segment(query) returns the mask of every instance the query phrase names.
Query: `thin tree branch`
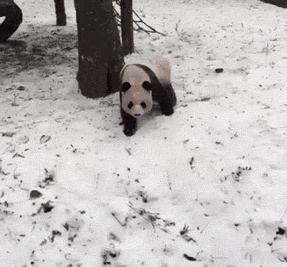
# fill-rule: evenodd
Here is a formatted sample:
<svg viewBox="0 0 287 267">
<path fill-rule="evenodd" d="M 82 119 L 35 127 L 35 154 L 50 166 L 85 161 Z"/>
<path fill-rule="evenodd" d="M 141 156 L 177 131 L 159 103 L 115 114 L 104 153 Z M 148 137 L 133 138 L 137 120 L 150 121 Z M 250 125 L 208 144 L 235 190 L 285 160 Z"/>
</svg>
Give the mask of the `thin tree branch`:
<svg viewBox="0 0 287 267">
<path fill-rule="evenodd" d="M 158 31 L 154 28 L 150 26 L 144 21 L 142 19 L 133 9 L 133 13 L 137 18 L 138 19 L 133 21 L 135 26 L 137 27 L 133 27 L 135 31 L 142 31 L 148 33 L 148 34 L 152 33 L 156 33 L 165 36 L 167 35 Z M 115 16 L 118 26 L 120 26 L 121 15 L 119 13 L 116 9 L 117 8 L 113 7 Z M 120 5 L 120 1 L 118 0 L 113 1 L 118 5 Z M 142 24 L 143 26 L 140 25 Z"/>
</svg>

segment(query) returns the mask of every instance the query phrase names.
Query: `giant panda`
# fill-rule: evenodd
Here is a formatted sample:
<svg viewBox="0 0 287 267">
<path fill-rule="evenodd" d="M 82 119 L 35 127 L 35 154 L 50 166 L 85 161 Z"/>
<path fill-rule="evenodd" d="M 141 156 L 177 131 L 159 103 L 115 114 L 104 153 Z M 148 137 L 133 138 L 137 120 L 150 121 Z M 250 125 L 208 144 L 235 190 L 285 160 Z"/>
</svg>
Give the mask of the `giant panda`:
<svg viewBox="0 0 287 267">
<path fill-rule="evenodd" d="M 122 122 L 124 126 L 124 134 L 127 136 L 131 136 L 136 132 L 137 126 L 137 119 L 151 110 L 153 105 L 153 101 L 157 102 L 160 106 L 161 110 L 164 115 L 170 115 L 174 113 L 174 107 L 176 104 L 176 95 L 171 83 L 170 77 L 171 75 L 171 70 L 169 61 L 161 57 L 157 57 L 147 61 L 137 60 L 130 64 L 126 64 L 121 71 L 121 79 L 120 98 Z"/>
</svg>

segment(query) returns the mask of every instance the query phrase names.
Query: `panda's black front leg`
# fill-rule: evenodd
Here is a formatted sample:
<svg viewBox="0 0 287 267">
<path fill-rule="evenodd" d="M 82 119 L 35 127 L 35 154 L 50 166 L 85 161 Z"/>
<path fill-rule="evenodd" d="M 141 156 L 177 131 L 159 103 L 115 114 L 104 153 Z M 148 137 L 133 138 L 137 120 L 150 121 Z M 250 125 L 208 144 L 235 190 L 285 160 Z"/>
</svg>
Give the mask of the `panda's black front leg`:
<svg viewBox="0 0 287 267">
<path fill-rule="evenodd" d="M 132 136 L 136 132 L 137 124 L 137 119 L 132 116 L 124 111 L 122 108 L 121 111 L 122 120 L 124 127 L 124 131 L 123 131 L 126 136 Z"/>
</svg>

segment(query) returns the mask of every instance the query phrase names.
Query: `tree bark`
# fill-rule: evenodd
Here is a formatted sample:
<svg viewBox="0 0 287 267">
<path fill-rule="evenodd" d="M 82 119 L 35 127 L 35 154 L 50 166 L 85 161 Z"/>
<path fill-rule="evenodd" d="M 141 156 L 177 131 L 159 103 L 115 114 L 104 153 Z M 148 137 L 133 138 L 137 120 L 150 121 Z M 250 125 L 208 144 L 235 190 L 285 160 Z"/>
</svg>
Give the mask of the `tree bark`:
<svg viewBox="0 0 287 267">
<path fill-rule="evenodd" d="M 66 21 L 66 16 L 65 9 L 64 0 L 54 0 L 55 4 L 56 20 L 57 26 L 65 26 L 67 24 Z"/>
<path fill-rule="evenodd" d="M 122 41 L 123 51 L 124 55 L 126 55 L 133 52 L 134 50 L 134 45 L 133 26 L 133 14 L 132 1 L 134 0 L 121 0 L 121 21 Z"/>
<path fill-rule="evenodd" d="M 78 79 L 79 87 L 83 95 L 93 98 L 102 97 L 119 90 L 120 84 L 120 71 L 123 65 L 120 38 L 113 11 L 112 0 L 75 0 L 76 13 L 78 33 L 78 51 L 79 65 L 77 79 Z"/>
<path fill-rule="evenodd" d="M 285 0 L 260 0 L 263 2 L 275 5 L 279 7 L 286 8 L 287 8 L 287 1 Z"/>
</svg>

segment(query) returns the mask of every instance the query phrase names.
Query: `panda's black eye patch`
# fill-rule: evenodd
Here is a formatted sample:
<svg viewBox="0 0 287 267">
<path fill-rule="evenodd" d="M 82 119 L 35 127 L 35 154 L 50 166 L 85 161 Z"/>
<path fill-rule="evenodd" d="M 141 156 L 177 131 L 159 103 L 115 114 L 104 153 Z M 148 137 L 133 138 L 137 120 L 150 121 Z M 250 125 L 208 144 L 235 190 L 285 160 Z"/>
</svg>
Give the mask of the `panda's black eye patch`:
<svg viewBox="0 0 287 267">
<path fill-rule="evenodd" d="M 121 87 L 121 89 L 124 93 L 125 92 L 131 88 L 131 84 L 127 82 L 124 82 Z"/>
<path fill-rule="evenodd" d="M 134 105 L 133 102 L 130 101 L 128 105 L 128 107 L 130 110 L 133 106 Z"/>
<path fill-rule="evenodd" d="M 145 102 L 141 102 L 142 109 L 143 107 L 145 109 L 147 106 Z"/>
<path fill-rule="evenodd" d="M 146 90 L 152 90 L 152 84 L 150 82 L 146 81 L 145 80 L 142 84 L 142 87 Z"/>
</svg>

